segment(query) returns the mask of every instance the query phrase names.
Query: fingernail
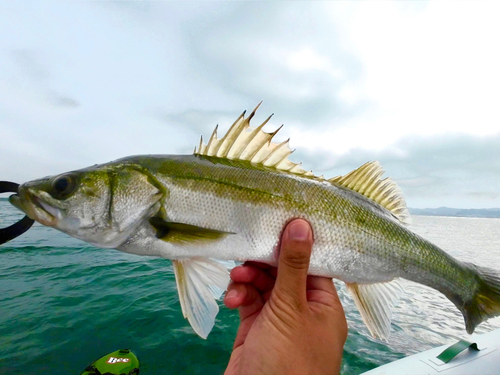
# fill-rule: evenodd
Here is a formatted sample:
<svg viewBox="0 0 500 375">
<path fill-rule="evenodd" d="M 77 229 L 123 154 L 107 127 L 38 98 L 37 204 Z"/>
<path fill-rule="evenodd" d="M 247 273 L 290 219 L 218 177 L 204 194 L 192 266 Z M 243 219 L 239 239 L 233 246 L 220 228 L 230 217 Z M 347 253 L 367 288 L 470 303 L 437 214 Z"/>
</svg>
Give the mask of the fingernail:
<svg viewBox="0 0 500 375">
<path fill-rule="evenodd" d="M 299 220 L 300 221 L 295 221 L 290 224 L 288 228 L 288 238 L 291 240 L 296 240 L 301 241 L 309 239 L 310 232 L 310 228 L 309 224 L 303 221 Z"/>
<path fill-rule="evenodd" d="M 226 294 L 225 299 L 229 299 L 236 298 L 238 294 L 236 290 L 231 290 Z"/>
</svg>

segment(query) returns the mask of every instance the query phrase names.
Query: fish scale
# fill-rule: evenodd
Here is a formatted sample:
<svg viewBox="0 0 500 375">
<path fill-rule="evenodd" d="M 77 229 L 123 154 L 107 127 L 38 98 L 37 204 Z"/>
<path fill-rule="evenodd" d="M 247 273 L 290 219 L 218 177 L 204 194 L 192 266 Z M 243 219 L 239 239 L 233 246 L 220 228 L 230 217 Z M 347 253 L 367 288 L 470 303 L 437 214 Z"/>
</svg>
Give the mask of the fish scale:
<svg viewBox="0 0 500 375">
<path fill-rule="evenodd" d="M 402 193 L 395 183 L 388 178 L 382 179 L 383 170 L 377 162 L 370 162 L 345 175 L 327 179 L 304 170 L 301 166 L 287 159 L 291 152 L 287 142 L 275 143 L 271 141 L 276 132 L 266 134 L 261 127 L 253 128 L 248 124 L 255 111 L 246 118 L 243 113 L 220 140 L 215 130 L 206 146 L 202 140 L 194 155 L 149 155 L 128 157 L 112 162 L 26 183 L 20 186 L 18 194 L 11 197 L 11 202 L 33 219 L 101 247 L 109 247 L 140 255 L 158 256 L 172 260 L 183 314 L 188 319 L 196 333 L 206 338 L 211 330 L 219 307 L 213 298 L 220 298 L 229 281 L 229 261 L 260 261 L 276 266 L 279 239 L 285 224 L 294 218 L 303 218 L 311 223 L 314 233 L 314 241 L 309 270 L 309 274 L 337 278 L 345 282 L 363 319 L 373 336 L 385 339 L 389 336 L 392 308 L 402 292 L 397 279 L 405 278 L 437 289 L 450 299 L 462 313 L 469 333 L 481 322 L 500 313 L 500 278 L 496 271 L 458 261 L 433 244 L 410 231 L 406 226 L 409 216 Z"/>
</svg>

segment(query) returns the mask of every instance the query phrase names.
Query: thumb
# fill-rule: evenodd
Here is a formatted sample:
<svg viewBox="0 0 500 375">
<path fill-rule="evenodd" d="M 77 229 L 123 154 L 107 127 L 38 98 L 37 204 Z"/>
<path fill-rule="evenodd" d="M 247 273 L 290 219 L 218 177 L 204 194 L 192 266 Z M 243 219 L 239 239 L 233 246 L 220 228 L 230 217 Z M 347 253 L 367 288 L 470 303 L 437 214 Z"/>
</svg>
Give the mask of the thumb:
<svg viewBox="0 0 500 375">
<path fill-rule="evenodd" d="M 273 292 L 280 293 L 280 296 L 299 305 L 307 303 L 306 290 L 308 271 L 313 242 L 313 237 L 312 230 L 308 222 L 300 218 L 289 223 L 286 227 L 283 234 L 281 244 L 278 265 L 278 271 L 275 288 Z"/>
</svg>

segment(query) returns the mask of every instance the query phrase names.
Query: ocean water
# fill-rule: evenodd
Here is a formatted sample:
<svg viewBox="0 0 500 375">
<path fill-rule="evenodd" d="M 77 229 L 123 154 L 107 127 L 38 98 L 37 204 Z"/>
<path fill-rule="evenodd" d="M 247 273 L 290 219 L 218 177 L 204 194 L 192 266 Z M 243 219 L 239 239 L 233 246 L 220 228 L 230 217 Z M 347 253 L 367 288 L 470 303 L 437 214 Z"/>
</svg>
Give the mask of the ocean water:
<svg viewBox="0 0 500 375">
<path fill-rule="evenodd" d="M 173 272 L 169 260 L 136 256 L 109 249 L 99 249 L 49 228 L 36 224 L 22 236 L 0 247 L 0 375 L 78 374 L 92 361 L 116 349 L 131 348 L 141 360 L 141 374 L 222 374 L 227 363 L 238 324 L 237 313 L 222 306 L 214 329 L 206 341 L 196 336 L 182 316 L 178 300 Z M 462 316 L 446 298 L 434 290 L 414 283 L 404 282 L 405 294 L 395 309 L 391 335 L 388 343 L 371 338 L 343 285 L 336 283 L 349 325 L 349 334 L 343 355 L 342 374 L 356 374 L 414 353 L 452 342 L 466 336 Z M 411 229 L 437 244 L 457 258 L 500 270 L 500 219 L 480 219 L 414 216 Z M 4 227 L 22 217 L 7 201 L 0 201 L 0 227 Z M 500 318 L 495 318 L 479 326 L 476 332 L 483 333 L 500 327 Z"/>
</svg>

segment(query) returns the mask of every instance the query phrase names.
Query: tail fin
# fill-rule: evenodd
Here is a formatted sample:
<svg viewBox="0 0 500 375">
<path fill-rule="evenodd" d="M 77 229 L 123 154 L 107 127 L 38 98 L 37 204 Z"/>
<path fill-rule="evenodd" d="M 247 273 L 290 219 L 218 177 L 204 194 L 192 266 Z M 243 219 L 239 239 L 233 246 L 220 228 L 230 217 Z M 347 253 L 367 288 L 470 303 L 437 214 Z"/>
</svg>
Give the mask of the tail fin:
<svg viewBox="0 0 500 375">
<path fill-rule="evenodd" d="M 472 334 L 477 325 L 490 318 L 500 315 L 500 273 L 495 270 L 467 263 L 466 265 L 476 273 L 477 280 L 479 284 L 475 294 L 469 301 L 465 301 L 462 306 L 457 306 L 461 311 L 465 319 L 466 329 L 469 334 Z"/>
</svg>

